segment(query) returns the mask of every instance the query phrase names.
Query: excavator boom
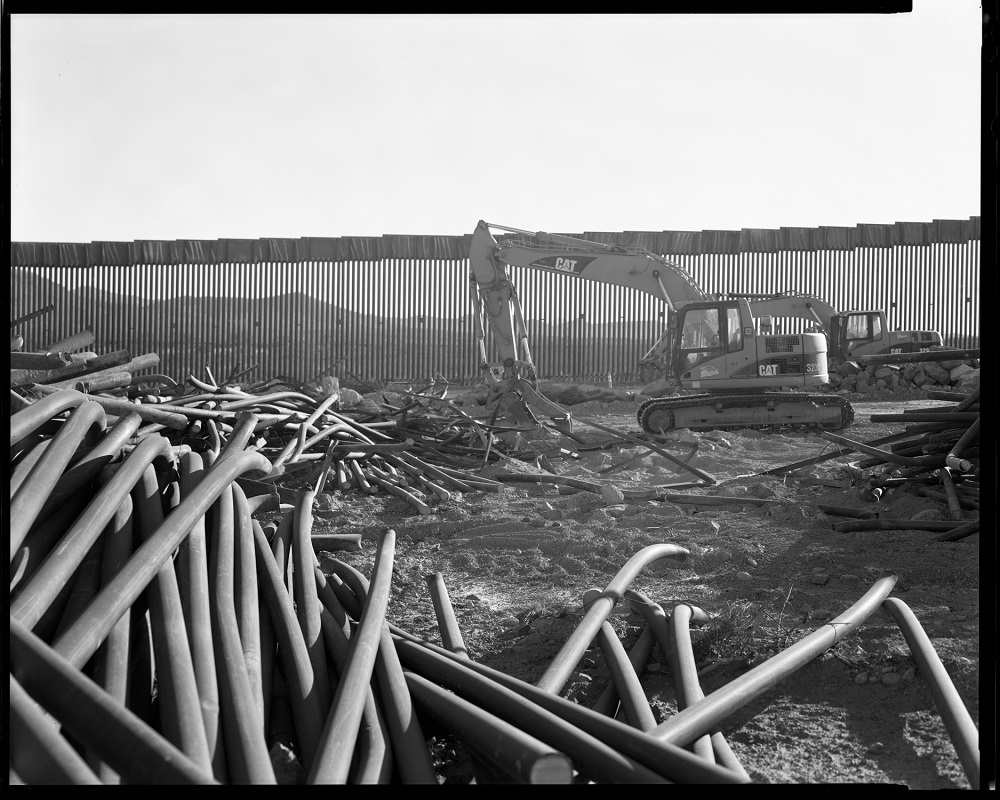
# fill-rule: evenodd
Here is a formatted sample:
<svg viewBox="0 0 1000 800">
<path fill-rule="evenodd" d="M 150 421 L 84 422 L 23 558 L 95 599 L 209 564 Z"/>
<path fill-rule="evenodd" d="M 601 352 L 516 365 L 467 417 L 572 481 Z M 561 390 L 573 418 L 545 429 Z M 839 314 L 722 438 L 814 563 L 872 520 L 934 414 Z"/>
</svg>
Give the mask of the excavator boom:
<svg viewBox="0 0 1000 800">
<path fill-rule="evenodd" d="M 584 279 L 640 290 L 667 303 L 674 323 L 672 336 L 665 335 L 648 354 L 670 352 L 670 362 L 681 388 L 699 390 L 699 394 L 649 400 L 640 407 L 637 419 L 644 430 L 655 434 L 678 427 L 711 428 L 806 426 L 839 429 L 852 421 L 853 411 L 843 398 L 825 394 L 780 393 L 783 388 L 808 388 L 828 383 L 825 337 L 819 333 L 784 336 L 759 335 L 756 315 L 801 316 L 826 329 L 835 310 L 818 298 L 793 294 L 755 298 L 729 299 L 707 293 L 684 267 L 638 246 L 594 242 L 564 235 L 528 231 L 479 221 L 470 246 L 470 274 L 477 319 L 481 367 L 489 385 L 488 405 L 522 431 L 539 426 L 536 412 L 549 416 L 559 429 L 571 430 L 571 415 L 539 393 L 520 304 L 508 270 L 513 267 L 560 272 Z M 501 356 L 501 362 L 489 362 L 486 328 Z M 490 228 L 507 232 L 497 240 Z"/>
</svg>

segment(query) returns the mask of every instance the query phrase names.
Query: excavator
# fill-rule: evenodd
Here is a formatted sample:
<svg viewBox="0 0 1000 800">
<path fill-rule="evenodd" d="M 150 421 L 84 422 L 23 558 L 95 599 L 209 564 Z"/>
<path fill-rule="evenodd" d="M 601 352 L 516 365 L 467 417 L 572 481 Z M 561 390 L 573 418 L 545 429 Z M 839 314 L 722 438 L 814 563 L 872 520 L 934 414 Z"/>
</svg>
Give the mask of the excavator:
<svg viewBox="0 0 1000 800">
<path fill-rule="evenodd" d="M 742 295 L 730 294 L 725 297 L 745 297 L 750 303 L 757 326 L 757 333 L 771 335 L 784 320 L 799 319 L 809 322 L 813 330 L 823 333 L 827 338 L 827 364 L 829 370 L 846 361 L 851 361 L 869 355 L 883 355 L 929 351 L 943 344 L 941 333 L 933 330 L 890 331 L 884 311 L 866 310 L 838 311 L 827 301 L 816 296 L 795 292 L 783 292 L 770 295 Z M 672 329 L 668 329 L 640 360 L 640 373 L 651 380 L 669 373 Z"/>
<path fill-rule="evenodd" d="M 535 232 L 479 221 L 470 243 L 470 283 L 481 368 L 488 386 L 487 404 L 495 417 L 524 432 L 544 426 L 535 415 L 547 416 L 553 428 L 572 433 L 571 413 L 540 393 L 520 302 L 510 276 L 510 266 L 561 272 L 585 279 L 641 290 L 666 302 L 673 324 L 643 360 L 664 359 L 684 394 L 646 400 L 637 411 L 638 423 L 646 433 L 657 434 L 680 428 L 696 430 L 800 427 L 839 430 L 853 422 L 854 410 L 847 400 L 836 394 L 802 391 L 829 383 L 828 336 L 839 358 L 855 358 L 862 353 L 927 349 L 941 337 L 933 332 L 888 333 L 883 312 L 852 312 L 841 314 L 819 298 L 792 293 L 765 296 L 709 295 L 682 266 L 639 246 L 602 243 L 556 234 Z M 774 317 L 812 319 L 818 329 L 778 336 L 770 330 Z M 500 353 L 501 361 L 490 361 L 487 355 L 487 329 Z M 491 230 L 505 232 L 498 242 Z"/>
</svg>

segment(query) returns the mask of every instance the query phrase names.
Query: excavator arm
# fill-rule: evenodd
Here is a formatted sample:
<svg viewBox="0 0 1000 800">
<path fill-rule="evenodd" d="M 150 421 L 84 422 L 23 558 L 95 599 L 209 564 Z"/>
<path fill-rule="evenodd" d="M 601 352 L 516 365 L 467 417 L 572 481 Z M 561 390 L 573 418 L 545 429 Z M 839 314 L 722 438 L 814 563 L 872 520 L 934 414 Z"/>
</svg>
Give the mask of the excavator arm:
<svg viewBox="0 0 1000 800">
<path fill-rule="evenodd" d="M 793 292 L 787 292 L 776 295 L 763 297 L 748 297 L 754 317 L 771 316 L 778 317 L 799 318 L 816 323 L 826 335 L 830 335 L 833 318 L 838 315 L 838 311 L 822 298 Z"/>
<path fill-rule="evenodd" d="M 548 417 L 556 428 L 566 433 L 573 431 L 570 413 L 537 391 L 537 381 L 519 300 L 504 263 L 495 256 L 496 243 L 486 223 L 480 221 L 473 235 L 470 247 L 470 278 L 481 369 L 488 386 L 487 407 L 495 410 L 495 415 L 519 430 L 534 430 L 540 426 L 536 413 Z M 491 333 L 501 359 L 500 363 L 492 363 L 488 357 L 487 332 Z"/>
</svg>

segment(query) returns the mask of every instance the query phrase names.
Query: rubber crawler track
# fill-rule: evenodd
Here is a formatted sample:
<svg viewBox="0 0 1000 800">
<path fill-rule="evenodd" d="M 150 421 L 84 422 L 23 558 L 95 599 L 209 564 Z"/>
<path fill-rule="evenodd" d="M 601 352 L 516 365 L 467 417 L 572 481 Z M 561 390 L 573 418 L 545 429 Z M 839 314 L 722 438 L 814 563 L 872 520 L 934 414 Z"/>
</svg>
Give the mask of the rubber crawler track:
<svg viewBox="0 0 1000 800">
<path fill-rule="evenodd" d="M 823 425 L 823 429 L 840 429 L 848 426 L 854 420 L 854 409 L 846 399 L 837 395 L 818 393 L 761 392 L 763 393 L 718 393 L 656 398 L 645 401 L 637 410 L 637 421 L 644 432 L 656 434 L 661 431 L 650 428 L 649 419 L 654 412 L 659 411 L 695 407 L 703 405 L 712 406 L 720 402 L 730 406 L 764 406 L 770 401 L 812 403 L 821 406 L 841 408 L 841 420 L 839 426 Z M 770 427 L 756 422 L 741 424 L 712 425 L 710 429 L 721 430 L 730 430 L 754 427 L 761 428 Z M 667 430 L 674 429 L 673 423 Z"/>
</svg>

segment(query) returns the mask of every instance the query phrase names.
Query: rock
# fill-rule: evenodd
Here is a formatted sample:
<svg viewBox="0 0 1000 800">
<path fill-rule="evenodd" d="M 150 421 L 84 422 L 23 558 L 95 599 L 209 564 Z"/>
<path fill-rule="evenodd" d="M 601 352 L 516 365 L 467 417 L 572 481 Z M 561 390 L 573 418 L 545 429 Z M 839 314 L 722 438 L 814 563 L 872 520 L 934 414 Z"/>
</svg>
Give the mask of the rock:
<svg viewBox="0 0 1000 800">
<path fill-rule="evenodd" d="M 903 368 L 901 375 L 902 379 L 906 382 L 912 382 L 914 377 L 917 373 L 922 371 L 918 363 L 908 363 Z"/>
<path fill-rule="evenodd" d="M 898 685 L 902 679 L 898 672 L 887 672 L 882 675 L 881 681 L 884 686 L 891 686 Z"/>
<path fill-rule="evenodd" d="M 687 428 L 680 428 L 667 434 L 667 438 L 673 441 L 691 444 L 701 444 L 702 440 L 700 436 Z"/>
<path fill-rule="evenodd" d="M 770 487 L 762 483 L 755 483 L 748 487 L 746 492 L 756 498 L 765 499 L 776 497 L 776 492 Z"/>
<path fill-rule="evenodd" d="M 821 620 L 828 619 L 834 616 L 831 610 L 820 608 L 813 610 L 810 614 L 811 619 Z"/>
<path fill-rule="evenodd" d="M 957 390 L 968 393 L 980 387 L 980 369 L 973 369 L 972 371 L 964 373 L 960 376 L 955 386 Z"/>
<path fill-rule="evenodd" d="M 617 486 L 611 485 L 606 485 L 602 487 L 601 496 L 606 505 L 616 505 L 622 503 L 624 500 L 624 494 Z"/>
<path fill-rule="evenodd" d="M 829 576 L 825 574 L 816 574 L 811 577 L 811 583 L 815 585 L 826 585 L 829 581 Z"/>
<path fill-rule="evenodd" d="M 885 745 L 881 742 L 877 741 L 870 746 L 866 751 L 870 754 L 877 755 L 883 753 L 885 749 Z"/>
<path fill-rule="evenodd" d="M 645 671 L 652 674 L 656 674 L 662 672 L 662 665 L 657 662 L 651 662 L 646 665 Z"/>
<path fill-rule="evenodd" d="M 752 576 L 748 573 L 744 571 L 741 571 L 736 574 L 736 578 L 741 581 L 747 582 L 752 580 Z"/>
<path fill-rule="evenodd" d="M 340 398 L 341 408 L 346 409 L 352 409 L 359 405 L 364 399 L 362 395 L 353 389 L 343 388 L 340 391 Z"/>
<path fill-rule="evenodd" d="M 929 381 L 931 380 L 926 374 L 921 363 L 921 366 L 910 380 L 913 385 L 917 387 L 921 387 Z"/>
<path fill-rule="evenodd" d="M 897 367 L 887 365 L 877 368 L 874 374 L 877 379 L 882 379 L 887 381 L 894 375 L 898 375 L 898 367 Z"/>
<path fill-rule="evenodd" d="M 942 385 L 950 385 L 951 381 L 951 377 L 949 371 L 936 362 L 920 362 L 927 376 Z"/>
<path fill-rule="evenodd" d="M 903 680 L 907 682 L 914 681 L 916 672 L 913 667 L 908 667 L 903 674 Z"/>
<path fill-rule="evenodd" d="M 940 520 L 945 519 L 945 514 L 943 510 L 932 508 L 927 508 L 913 514 L 911 519 L 918 520 Z"/>
<path fill-rule="evenodd" d="M 867 684 L 869 676 L 867 672 L 862 671 L 857 674 L 854 679 L 854 682 L 859 685 Z"/>
<path fill-rule="evenodd" d="M 862 370 L 858 363 L 851 361 L 845 361 L 838 365 L 835 370 L 837 374 L 843 377 L 855 376 L 862 371 Z"/>
</svg>

